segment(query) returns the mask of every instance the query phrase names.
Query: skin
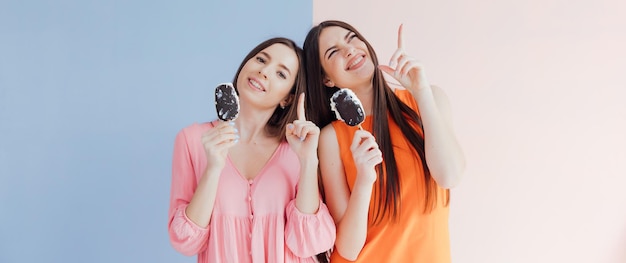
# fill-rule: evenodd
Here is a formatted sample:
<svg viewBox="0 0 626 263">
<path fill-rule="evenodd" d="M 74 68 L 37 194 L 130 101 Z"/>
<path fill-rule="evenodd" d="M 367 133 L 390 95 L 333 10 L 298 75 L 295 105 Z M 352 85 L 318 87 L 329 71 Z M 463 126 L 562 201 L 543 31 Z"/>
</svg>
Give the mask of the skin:
<svg viewBox="0 0 626 263">
<path fill-rule="evenodd" d="M 376 178 L 375 165 L 382 162 L 382 155 L 372 134 L 366 131 L 357 131 L 350 148 L 357 168 L 356 180 L 352 191 L 350 192 L 339 153 L 336 134 L 332 125 L 328 125 L 321 131 L 319 148 L 320 166 L 327 204 L 337 226 L 337 236 L 335 247 L 340 255 L 349 260 L 356 260 L 364 245 L 367 233 L 367 220 L 372 188 Z M 465 158 L 452 130 L 449 101 L 442 89 L 429 85 L 423 65 L 405 53 L 401 25 L 398 30 L 398 47 L 391 58 L 388 66 L 380 65 L 380 69 L 394 78 L 406 89 L 410 92 L 417 102 L 424 127 L 426 160 L 432 176 L 440 187 L 448 189 L 458 184 L 465 166 Z M 320 61 L 325 73 L 324 83 L 330 87 L 335 86 L 349 88 L 359 97 L 367 115 L 372 112 L 373 87 L 372 80 L 375 67 L 365 43 L 348 30 L 340 27 L 327 27 L 320 33 L 319 43 Z"/>
<path fill-rule="evenodd" d="M 202 141 L 207 155 L 207 167 L 185 212 L 188 218 L 199 226 L 205 228 L 209 225 L 216 197 L 218 181 L 225 164 L 227 156 L 238 156 L 229 159 L 246 179 L 254 179 L 271 157 L 280 144 L 279 138 L 267 135 L 264 128 L 275 108 L 290 104 L 293 99 L 289 92 L 294 83 L 299 64 L 297 56 L 293 50 L 282 44 L 275 44 L 268 47 L 246 62 L 237 79 L 237 83 L 240 99 L 240 113 L 238 118 L 231 122 L 222 122 L 202 135 Z M 296 206 L 302 213 L 316 213 L 319 207 L 319 199 L 317 175 L 318 160 L 316 151 L 320 133 L 319 128 L 304 117 L 304 94 L 300 94 L 298 101 L 298 119 L 288 125 L 285 132 L 288 143 L 300 160 L 301 169 L 296 198 Z"/>
</svg>

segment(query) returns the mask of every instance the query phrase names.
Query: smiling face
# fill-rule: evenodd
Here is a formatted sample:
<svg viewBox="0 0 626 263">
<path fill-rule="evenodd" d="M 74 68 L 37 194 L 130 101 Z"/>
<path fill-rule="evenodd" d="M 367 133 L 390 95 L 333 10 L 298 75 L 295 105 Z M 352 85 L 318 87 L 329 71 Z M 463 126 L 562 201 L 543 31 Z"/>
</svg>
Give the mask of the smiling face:
<svg viewBox="0 0 626 263">
<path fill-rule="evenodd" d="M 336 26 L 330 26 L 322 30 L 319 36 L 319 48 L 320 62 L 325 74 L 325 84 L 328 86 L 336 86 L 342 88 L 354 88 L 364 85 L 371 85 L 371 81 L 373 76 L 375 67 L 368 50 L 366 43 L 357 37 L 355 33 L 342 27 Z"/>
<path fill-rule="evenodd" d="M 294 50 L 282 44 L 273 44 L 250 58 L 242 67 L 237 79 L 237 89 L 241 100 L 265 108 L 275 108 L 280 103 L 284 103 L 288 100 L 290 92 L 294 84 L 299 68 L 299 60 Z"/>
</svg>

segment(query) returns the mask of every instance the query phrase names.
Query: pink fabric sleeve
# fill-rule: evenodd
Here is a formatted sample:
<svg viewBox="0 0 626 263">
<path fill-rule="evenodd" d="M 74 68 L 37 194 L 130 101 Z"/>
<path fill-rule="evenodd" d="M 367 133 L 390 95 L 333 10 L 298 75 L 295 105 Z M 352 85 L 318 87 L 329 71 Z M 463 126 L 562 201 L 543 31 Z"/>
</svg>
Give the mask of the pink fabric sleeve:
<svg viewBox="0 0 626 263">
<path fill-rule="evenodd" d="M 209 230 L 202 228 L 194 223 L 186 216 L 185 211 L 192 197 L 197 186 L 197 181 L 192 163 L 187 141 L 184 129 L 176 137 L 174 147 L 172 169 L 172 177 L 168 229 L 171 243 L 176 250 L 185 255 L 189 256 L 197 254 L 203 251 L 207 248 L 208 242 Z"/>
<path fill-rule="evenodd" d="M 334 222 L 325 204 L 320 199 L 320 204 L 317 213 L 313 214 L 304 214 L 297 209 L 294 199 L 289 202 L 286 209 L 286 215 L 287 219 L 285 229 L 285 240 L 287 247 L 295 255 L 301 258 L 308 258 L 320 253 L 324 252 L 332 248 L 334 244 L 336 236 L 336 230 Z"/>
</svg>

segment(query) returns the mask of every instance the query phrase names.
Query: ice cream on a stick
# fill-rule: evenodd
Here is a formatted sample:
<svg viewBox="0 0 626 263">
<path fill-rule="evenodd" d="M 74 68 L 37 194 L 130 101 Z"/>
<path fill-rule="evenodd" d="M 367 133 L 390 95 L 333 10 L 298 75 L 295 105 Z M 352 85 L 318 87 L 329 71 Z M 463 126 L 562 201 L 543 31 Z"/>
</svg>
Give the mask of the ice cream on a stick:
<svg viewBox="0 0 626 263">
<path fill-rule="evenodd" d="M 222 83 L 217 86 L 215 90 L 215 103 L 217 115 L 220 120 L 226 121 L 230 121 L 235 120 L 238 116 L 240 108 L 238 95 L 232 83 Z"/>
<path fill-rule="evenodd" d="M 344 88 L 336 91 L 330 99 L 330 103 L 331 109 L 336 114 L 337 119 L 341 120 L 350 126 L 357 126 L 362 130 L 361 124 L 365 119 L 365 114 L 364 109 L 360 101 L 357 97 L 356 94 L 349 89 Z"/>
</svg>

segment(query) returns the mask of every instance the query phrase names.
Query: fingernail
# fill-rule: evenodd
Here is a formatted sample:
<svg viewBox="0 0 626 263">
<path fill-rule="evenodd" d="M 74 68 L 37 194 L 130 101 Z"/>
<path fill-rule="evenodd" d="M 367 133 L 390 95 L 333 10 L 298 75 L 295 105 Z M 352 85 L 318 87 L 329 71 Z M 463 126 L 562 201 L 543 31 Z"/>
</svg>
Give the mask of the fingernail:
<svg viewBox="0 0 626 263">
<path fill-rule="evenodd" d="M 234 128 L 234 132 L 237 133 L 238 133 L 238 129 L 236 128 Z"/>
<path fill-rule="evenodd" d="M 233 126 L 236 124 L 232 121 L 229 121 L 229 125 Z"/>
<path fill-rule="evenodd" d="M 239 135 L 235 135 L 235 140 L 237 140 L 241 137 Z"/>
<path fill-rule="evenodd" d="M 236 139 L 235 138 L 234 143 L 238 143 L 239 139 Z"/>
<path fill-rule="evenodd" d="M 290 131 L 291 130 L 294 128 L 294 125 L 292 124 L 288 124 L 287 127 Z"/>
<path fill-rule="evenodd" d="M 304 141 L 305 139 L 305 137 L 300 137 L 300 141 Z"/>
</svg>

